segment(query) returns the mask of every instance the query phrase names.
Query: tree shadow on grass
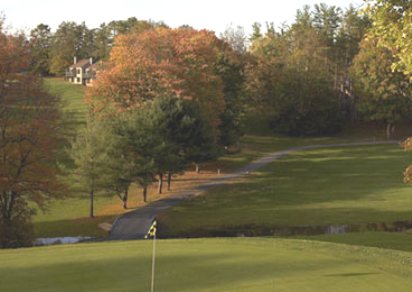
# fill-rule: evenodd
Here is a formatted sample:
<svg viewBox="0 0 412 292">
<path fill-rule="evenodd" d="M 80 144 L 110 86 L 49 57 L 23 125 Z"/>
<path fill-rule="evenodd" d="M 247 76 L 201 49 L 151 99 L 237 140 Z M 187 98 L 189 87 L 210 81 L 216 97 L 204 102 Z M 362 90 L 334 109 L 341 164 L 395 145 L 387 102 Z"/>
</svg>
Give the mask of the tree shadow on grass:
<svg viewBox="0 0 412 292">
<path fill-rule="evenodd" d="M 116 216 L 114 215 L 112 216 L 97 216 L 93 218 L 85 217 L 73 219 L 44 221 L 34 222 L 35 234 L 36 237 L 54 237 L 77 236 L 105 237 L 109 234 L 102 229 L 97 226 L 101 223 L 108 223 L 112 224 Z"/>
<path fill-rule="evenodd" d="M 381 273 L 369 273 L 359 272 L 357 273 L 344 273 L 332 274 L 322 275 L 325 277 L 357 277 L 362 276 L 377 275 Z"/>
</svg>

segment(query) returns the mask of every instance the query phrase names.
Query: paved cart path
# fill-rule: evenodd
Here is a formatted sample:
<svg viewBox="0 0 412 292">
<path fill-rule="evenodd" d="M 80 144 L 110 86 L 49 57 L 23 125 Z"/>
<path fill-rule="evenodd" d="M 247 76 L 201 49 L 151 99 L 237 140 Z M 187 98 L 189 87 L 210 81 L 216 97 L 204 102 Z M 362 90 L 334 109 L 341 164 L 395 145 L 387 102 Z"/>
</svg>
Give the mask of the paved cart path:
<svg viewBox="0 0 412 292">
<path fill-rule="evenodd" d="M 235 179 L 269 164 L 274 161 L 290 153 L 298 151 L 323 148 L 340 147 L 393 144 L 399 143 L 399 141 L 389 140 L 391 141 L 358 142 L 352 143 L 322 144 L 296 147 L 292 147 L 285 150 L 274 152 L 256 160 L 231 174 L 226 174 L 190 189 L 178 192 L 159 200 L 153 202 L 145 206 L 130 212 L 124 214 L 118 217 L 113 224 L 108 240 L 119 240 L 142 239 L 144 238 L 157 214 L 162 211 L 180 203 L 189 198 L 196 196 L 210 188 L 220 186 L 231 182 Z"/>
</svg>

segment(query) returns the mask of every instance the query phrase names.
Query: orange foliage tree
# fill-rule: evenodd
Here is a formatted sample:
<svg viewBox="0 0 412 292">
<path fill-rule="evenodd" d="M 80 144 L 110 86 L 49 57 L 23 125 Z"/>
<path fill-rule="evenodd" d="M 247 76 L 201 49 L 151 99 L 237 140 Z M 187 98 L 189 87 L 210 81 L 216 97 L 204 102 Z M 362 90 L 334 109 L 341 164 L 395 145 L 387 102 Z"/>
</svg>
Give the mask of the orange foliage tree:
<svg viewBox="0 0 412 292">
<path fill-rule="evenodd" d="M 3 32 L 0 19 L 0 247 L 17 246 L 30 243 L 30 218 L 34 210 L 29 206 L 29 202 L 43 207 L 46 199 L 55 195 L 59 188 L 55 178 L 55 169 L 52 161 L 57 140 L 54 136 L 58 114 L 57 109 L 57 99 L 43 91 L 41 80 L 27 72 L 30 61 L 30 55 L 25 38 L 21 35 L 10 35 Z"/>
<path fill-rule="evenodd" d="M 119 110 L 126 110 L 131 108 L 140 107 L 146 102 L 161 96 L 166 96 L 192 100 L 200 104 L 204 115 L 213 126 L 216 131 L 215 136 L 219 134 L 217 129 L 220 123 L 220 116 L 225 106 L 222 80 L 216 72 L 215 65 L 225 46 L 213 33 L 205 30 L 198 31 L 193 29 L 183 28 L 178 29 L 156 28 L 147 31 L 118 36 L 105 71 L 99 76 L 94 86 L 88 93 L 89 100 L 97 111 L 109 108 Z"/>
</svg>

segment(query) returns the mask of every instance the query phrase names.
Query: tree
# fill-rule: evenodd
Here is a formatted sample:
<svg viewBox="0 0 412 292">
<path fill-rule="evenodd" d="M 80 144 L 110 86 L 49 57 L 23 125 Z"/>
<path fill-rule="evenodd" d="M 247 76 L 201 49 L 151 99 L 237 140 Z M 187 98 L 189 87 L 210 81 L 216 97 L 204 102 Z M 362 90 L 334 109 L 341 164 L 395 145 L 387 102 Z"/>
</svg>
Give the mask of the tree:
<svg viewBox="0 0 412 292">
<path fill-rule="evenodd" d="M 152 29 L 156 27 L 168 27 L 161 22 L 156 22 L 141 20 L 137 20 L 134 16 L 126 20 L 112 21 L 107 24 L 106 23 L 102 23 L 99 28 L 94 30 L 94 51 L 92 56 L 97 59 L 104 60 L 108 60 L 112 48 L 114 44 L 114 40 L 117 35 L 121 34 L 136 33 L 140 33 L 146 30 Z"/>
<path fill-rule="evenodd" d="M 371 16 L 373 23 L 372 31 L 378 39 L 378 44 L 387 48 L 392 52 L 395 58 L 392 69 L 398 70 L 411 77 L 412 73 L 412 3 L 408 0 L 378 0 L 376 1 L 370 1 L 369 12 Z"/>
<path fill-rule="evenodd" d="M 50 72 L 57 75 L 62 75 L 65 71 L 73 62 L 73 57 L 77 57 L 79 61 L 82 58 L 89 58 L 92 54 L 94 49 L 93 42 L 93 31 L 88 29 L 84 22 L 80 25 L 74 22 L 62 22 L 53 36 L 53 40 L 50 55 Z"/>
<path fill-rule="evenodd" d="M 180 173 L 186 168 L 187 164 L 213 158 L 212 153 L 216 147 L 211 132 L 210 125 L 202 116 L 200 108 L 196 102 L 165 96 L 156 99 L 140 108 L 124 112 L 116 123 L 118 138 L 123 147 L 116 147 L 117 150 L 121 149 L 115 157 L 122 157 L 116 160 L 120 166 L 110 169 L 116 169 L 115 177 L 125 172 L 128 180 L 139 183 L 143 188 L 143 196 L 146 201 L 147 187 L 156 175 L 159 180 L 158 194 L 162 193 L 164 177 L 167 173 L 168 190 L 170 190 L 171 176 L 176 173 Z"/>
<path fill-rule="evenodd" d="M 252 24 L 252 34 L 250 38 L 250 41 L 253 42 L 257 40 L 263 36 L 262 32 L 261 31 L 261 24 L 257 22 L 256 22 Z"/>
<path fill-rule="evenodd" d="M 336 62 L 338 62 L 343 69 L 348 69 L 352 63 L 353 58 L 356 56 L 359 51 L 360 47 L 360 43 L 368 29 L 370 28 L 370 20 L 366 14 L 360 14 L 351 4 L 345 11 L 342 16 L 341 20 L 341 24 L 338 33 L 336 41 L 337 58 Z"/>
<path fill-rule="evenodd" d="M 51 35 L 52 37 L 50 26 L 40 23 L 35 29 L 31 30 L 30 35 L 30 45 L 32 57 L 31 70 L 43 76 L 49 75 L 49 65 L 50 53 Z"/>
<path fill-rule="evenodd" d="M 230 45 L 231 48 L 236 52 L 240 54 L 245 54 L 247 50 L 247 37 L 242 26 L 238 26 L 235 28 L 229 25 L 223 33 L 221 33 L 220 38 Z"/>
<path fill-rule="evenodd" d="M 360 98 L 358 105 L 359 110 L 367 120 L 381 121 L 386 124 L 386 132 L 388 140 L 393 133 L 396 123 L 407 118 L 412 111 L 412 102 L 410 98 L 412 94 L 412 86 L 407 77 L 401 73 L 392 71 L 391 66 L 394 60 L 394 58 L 390 50 L 377 46 L 378 40 L 371 36 L 367 36 L 361 43 L 361 49 L 359 53 L 355 58 L 352 68 L 352 77 L 355 82 L 355 91 Z"/>
<path fill-rule="evenodd" d="M 89 195 L 90 204 L 89 213 L 90 218 L 94 218 L 94 199 L 96 194 L 103 193 L 107 193 L 107 180 L 111 171 L 108 166 L 110 165 L 110 159 L 117 159 L 111 156 L 108 150 L 111 146 L 111 133 L 107 131 L 103 123 L 95 119 L 94 115 L 89 115 L 86 127 L 80 131 L 72 143 L 70 148 L 68 149 L 68 153 L 73 162 L 74 168 L 68 169 L 69 174 L 65 180 L 71 187 L 72 191 Z"/>
<path fill-rule="evenodd" d="M 47 200 L 53 197 L 58 197 L 60 188 L 56 178 L 56 170 L 54 156 L 57 143 L 56 133 L 58 114 L 58 99 L 44 91 L 41 80 L 36 76 L 28 72 L 30 62 L 30 51 L 24 35 L 8 35 L 2 29 L 2 20 L 0 20 L 0 162 L 0 247 L 13 247 L 31 244 L 32 235 L 30 220 L 35 211 L 34 206 L 44 209 Z"/>
<path fill-rule="evenodd" d="M 158 194 L 161 194 L 163 190 L 163 184 L 164 174 L 170 171 L 174 168 L 178 167 L 180 155 L 177 145 L 171 140 L 168 132 L 167 115 L 172 114 L 162 107 L 167 106 L 163 101 L 164 99 L 159 97 L 152 103 L 147 103 L 143 108 L 132 110 L 126 113 L 128 120 L 126 126 L 123 130 L 122 136 L 124 136 L 128 144 L 128 154 L 124 154 L 132 159 L 136 165 L 133 177 L 135 181 L 139 182 L 145 187 L 145 182 L 149 181 L 149 176 L 158 176 L 159 183 Z"/>
<path fill-rule="evenodd" d="M 254 97 L 255 101 L 270 117 L 272 126 L 275 132 L 296 135 L 311 135 L 326 134 L 336 132 L 340 127 L 340 117 L 337 94 L 333 87 L 333 80 L 330 76 L 330 68 L 334 64 L 329 58 L 324 42 L 316 29 L 305 24 L 298 24 L 282 35 L 278 34 L 273 34 L 257 40 L 252 46 L 251 53 L 255 59 L 247 69 L 247 88 L 250 95 Z"/>
<path fill-rule="evenodd" d="M 200 104 L 204 115 L 213 126 L 215 138 L 219 137 L 218 128 L 220 121 L 220 115 L 224 108 L 223 83 L 215 71 L 215 64 L 221 49 L 222 42 L 217 39 L 212 32 L 204 31 L 198 31 L 191 29 L 175 29 L 157 28 L 139 33 L 132 33 L 125 35 L 121 35 L 116 38 L 116 45 L 112 51 L 109 69 L 101 74 L 88 96 L 97 106 L 97 110 L 114 107 L 120 110 L 126 110 L 135 107 L 139 107 L 146 102 L 153 100 L 160 96 L 175 96 L 179 98 L 194 100 Z"/>
<path fill-rule="evenodd" d="M 224 105 L 224 109 L 220 117 L 221 122 L 219 126 L 220 137 L 219 140 L 219 144 L 223 146 L 231 146 L 238 142 L 243 133 L 243 119 L 245 108 L 245 95 L 244 91 L 245 75 L 245 69 L 248 57 L 245 52 L 242 54 L 229 48 L 220 54 L 215 66 L 217 74 L 219 75 L 223 83 Z"/>
<path fill-rule="evenodd" d="M 324 3 L 319 4 L 315 4 L 314 8 L 313 19 L 313 24 L 314 28 L 318 31 L 318 33 L 322 40 L 329 47 L 334 47 L 337 35 L 338 35 L 338 30 L 341 20 L 342 11 L 339 7 L 333 6 L 329 6 Z"/>
</svg>

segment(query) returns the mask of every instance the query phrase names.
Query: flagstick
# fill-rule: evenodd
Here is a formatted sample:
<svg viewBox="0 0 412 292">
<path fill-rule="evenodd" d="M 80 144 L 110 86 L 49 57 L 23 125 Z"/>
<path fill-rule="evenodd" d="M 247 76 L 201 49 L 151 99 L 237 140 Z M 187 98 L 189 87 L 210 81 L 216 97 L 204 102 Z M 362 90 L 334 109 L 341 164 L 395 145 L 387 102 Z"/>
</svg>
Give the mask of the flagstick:
<svg viewBox="0 0 412 292">
<path fill-rule="evenodd" d="M 154 292 L 154 285 L 155 269 L 155 253 L 156 233 L 155 231 L 153 238 L 153 243 L 152 260 L 152 269 L 151 286 L 151 292 Z"/>
</svg>

